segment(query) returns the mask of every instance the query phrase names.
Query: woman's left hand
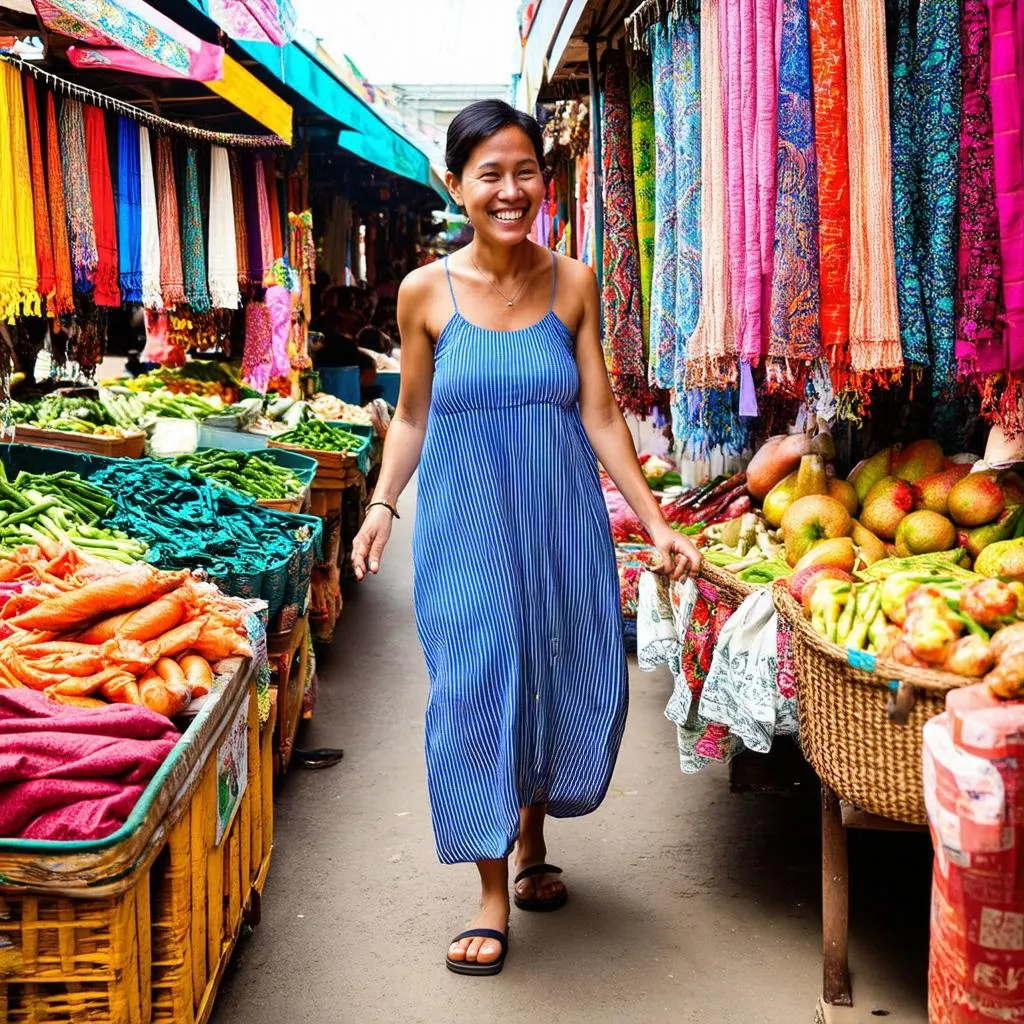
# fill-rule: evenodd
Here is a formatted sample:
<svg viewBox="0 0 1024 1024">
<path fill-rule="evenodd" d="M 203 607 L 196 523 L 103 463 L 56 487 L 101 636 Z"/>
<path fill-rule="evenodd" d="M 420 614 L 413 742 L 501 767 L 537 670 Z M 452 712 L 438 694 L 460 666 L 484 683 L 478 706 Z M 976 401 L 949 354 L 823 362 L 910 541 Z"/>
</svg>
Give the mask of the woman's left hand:
<svg viewBox="0 0 1024 1024">
<path fill-rule="evenodd" d="M 666 525 L 652 532 L 652 542 L 661 554 L 661 563 L 653 570 L 660 574 L 668 576 L 674 581 L 698 576 L 703 557 L 690 539 Z"/>
</svg>

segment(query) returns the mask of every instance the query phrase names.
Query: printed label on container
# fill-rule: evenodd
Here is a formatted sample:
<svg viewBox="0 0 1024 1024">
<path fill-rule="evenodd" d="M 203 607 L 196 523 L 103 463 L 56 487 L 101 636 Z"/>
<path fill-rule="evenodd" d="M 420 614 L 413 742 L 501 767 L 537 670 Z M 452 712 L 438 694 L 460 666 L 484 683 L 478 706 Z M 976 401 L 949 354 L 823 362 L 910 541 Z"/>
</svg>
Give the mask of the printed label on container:
<svg viewBox="0 0 1024 1024">
<path fill-rule="evenodd" d="M 216 845 L 219 846 L 230 825 L 239 806 L 248 782 L 248 721 L 249 695 L 246 695 L 226 736 L 217 753 L 217 820 Z"/>
</svg>

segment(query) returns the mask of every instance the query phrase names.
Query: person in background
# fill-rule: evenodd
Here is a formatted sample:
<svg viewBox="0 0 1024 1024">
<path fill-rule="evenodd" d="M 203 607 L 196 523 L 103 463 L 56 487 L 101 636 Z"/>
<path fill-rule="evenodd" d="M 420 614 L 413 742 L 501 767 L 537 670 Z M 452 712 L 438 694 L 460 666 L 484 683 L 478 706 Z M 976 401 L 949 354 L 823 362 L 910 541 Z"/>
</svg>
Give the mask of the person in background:
<svg viewBox="0 0 1024 1024">
<path fill-rule="evenodd" d="M 353 339 L 366 323 L 366 318 L 357 306 L 356 290 L 351 288 L 342 288 L 337 291 L 337 300 L 338 330 Z"/>
</svg>

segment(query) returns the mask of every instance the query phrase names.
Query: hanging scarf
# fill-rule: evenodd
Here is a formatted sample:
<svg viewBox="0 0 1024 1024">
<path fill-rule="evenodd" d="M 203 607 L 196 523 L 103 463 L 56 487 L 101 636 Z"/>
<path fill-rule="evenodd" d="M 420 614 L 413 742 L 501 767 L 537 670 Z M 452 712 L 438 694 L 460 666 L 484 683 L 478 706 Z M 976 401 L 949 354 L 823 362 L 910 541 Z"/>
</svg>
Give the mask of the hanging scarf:
<svg viewBox="0 0 1024 1024">
<path fill-rule="evenodd" d="M 184 285 L 178 202 L 174 171 L 174 161 L 171 141 L 166 135 L 156 135 L 156 174 L 160 251 L 160 277 L 163 308 L 170 310 L 186 301 Z"/>
<path fill-rule="evenodd" d="M 650 28 L 650 44 L 652 56 L 653 98 L 655 134 L 655 197 L 654 249 L 649 334 L 649 378 L 653 387 L 670 388 L 673 382 L 676 339 L 676 320 L 677 229 L 674 119 L 675 101 L 671 38 L 665 25 L 658 23 Z"/>
<path fill-rule="evenodd" d="M 648 351 L 651 308 L 651 291 L 654 255 L 655 208 L 655 148 L 653 91 L 651 81 L 643 74 L 630 68 L 630 104 L 634 173 L 634 181 L 641 284 L 641 318 L 645 355 Z"/>
<path fill-rule="evenodd" d="M 284 247 L 278 190 L 273 158 L 267 156 L 263 161 L 266 178 L 272 251 L 272 262 L 284 253 Z"/>
<path fill-rule="evenodd" d="M 265 281 L 271 270 L 274 260 L 274 249 L 269 201 L 267 189 L 267 180 L 262 160 L 256 156 L 253 166 L 256 194 L 256 207 L 258 219 L 258 239 L 260 246 L 260 258 L 258 268 L 261 284 Z"/>
<path fill-rule="evenodd" d="M 810 362 L 820 355 L 817 169 L 816 163 L 807 0 L 784 0 L 783 8 L 778 105 L 777 201 L 774 234 L 774 267 L 770 307 L 770 329 L 767 370 L 769 390 L 781 390 L 799 398 Z"/>
<path fill-rule="evenodd" d="M 104 114 L 100 108 L 92 105 L 84 105 L 84 119 L 89 175 L 89 185 L 93 214 L 97 256 L 93 300 L 97 307 L 119 306 L 121 302 L 119 283 L 119 266 L 116 219 Z"/>
<path fill-rule="evenodd" d="M 210 301 L 214 307 L 236 309 L 239 303 L 238 269 L 235 231 L 236 215 L 233 202 L 229 157 L 226 149 L 216 146 L 211 148 L 211 159 L 209 247 L 209 259 L 208 280 Z"/>
<path fill-rule="evenodd" d="M 607 71 L 603 112 L 604 118 L 605 226 L 603 272 L 603 313 L 605 354 L 613 388 L 620 406 L 627 411 L 644 414 L 649 408 L 643 352 L 638 245 L 636 231 L 627 74 L 622 51 L 611 53 Z"/>
<path fill-rule="evenodd" d="M 123 117 L 118 117 L 118 177 L 117 200 L 118 248 L 120 268 L 120 286 L 123 299 L 126 303 L 141 303 L 143 298 L 142 251 L 142 192 L 140 158 L 140 127 L 136 121 Z"/>
<path fill-rule="evenodd" d="M 142 302 L 149 309 L 159 310 L 163 305 L 160 280 L 161 264 L 161 254 L 156 187 L 154 177 L 151 144 L 148 128 L 139 126 L 141 233 Z"/>
<path fill-rule="evenodd" d="M 688 390 L 729 387 L 737 382 L 736 342 L 730 303 L 729 272 L 726 232 L 727 185 L 725 169 L 724 110 L 722 94 L 722 67 L 720 62 L 719 17 L 720 0 L 703 0 L 700 11 L 701 137 L 701 283 L 699 319 L 688 346 L 685 386 Z"/>
<path fill-rule="evenodd" d="M 898 378 L 902 367 L 896 287 L 892 208 L 892 188 L 885 24 L 885 13 L 882 4 L 863 4 L 858 0 L 844 0 L 844 34 L 847 74 L 848 128 L 851 240 L 849 285 L 851 366 L 854 372 L 884 384 Z"/>
<path fill-rule="evenodd" d="M 984 372 L 1024 370 L 1024 165 L 1020 148 L 1022 131 L 1021 100 L 1024 84 L 1020 67 L 1024 59 L 1024 28 L 1020 0 L 989 0 L 991 52 L 991 92 L 994 135 L 994 157 L 996 202 L 999 219 L 1003 293 L 1005 314 L 1002 356 L 998 365 L 993 353 L 979 351 L 979 368 Z"/>
<path fill-rule="evenodd" d="M 847 144 L 847 95 L 844 39 L 843 0 L 815 0 L 809 4 L 818 203 L 819 210 L 820 326 L 821 343 L 829 366 L 834 392 L 840 393 L 848 390 L 850 382 L 850 355 L 849 346 L 850 312 L 849 276 L 850 266 L 850 223 L 849 160 Z"/>
<path fill-rule="evenodd" d="M 55 284 L 53 302 L 47 304 L 47 313 L 52 316 L 64 316 L 74 311 L 73 281 L 70 245 L 68 237 L 68 218 L 64 193 L 60 142 L 58 134 L 54 95 L 47 93 L 47 172 L 49 187 L 49 205 L 51 234 L 53 243 Z"/>
<path fill-rule="evenodd" d="M 0 313 L 9 321 L 19 314 L 39 315 L 38 268 L 36 255 L 31 166 L 29 157 L 21 74 L 7 63 L 2 65 L 3 80 L 0 84 L 0 229 L 3 233 L 4 243 L 0 248 Z"/>
<path fill-rule="evenodd" d="M 30 147 L 32 192 L 34 213 L 35 243 L 37 266 L 37 287 L 39 294 L 45 297 L 52 297 L 56 282 L 49 210 L 43 164 L 43 159 L 38 107 L 33 78 L 27 74 L 24 80 L 26 92 L 27 117 Z"/>
<path fill-rule="evenodd" d="M 260 169 L 258 163 L 253 159 L 248 159 L 244 165 L 243 176 L 245 199 L 245 208 L 247 248 L 247 261 L 250 283 L 260 287 L 263 283 L 265 253 L 263 245 L 263 233 L 258 183 L 263 176 L 257 173 Z"/>
<path fill-rule="evenodd" d="M 964 0 L 961 34 L 963 99 L 959 151 L 959 236 L 956 357 L 959 377 L 966 377 L 976 373 L 980 352 L 996 351 L 996 365 L 1002 367 L 1001 270 L 999 243 L 999 222 L 995 196 L 992 108 L 990 94 L 990 52 L 987 0 Z"/>
<path fill-rule="evenodd" d="M 88 161 L 82 103 L 73 99 L 67 99 L 62 103 L 60 135 L 63 179 L 67 211 L 69 241 L 71 248 L 75 292 L 89 292 L 93 287 L 97 261 L 97 254 L 89 178 Z"/>
<path fill-rule="evenodd" d="M 241 170 L 236 150 L 228 151 L 234 225 L 234 234 L 236 250 L 237 281 L 239 290 L 247 285 L 249 281 L 245 201 Z"/>
<path fill-rule="evenodd" d="M 196 149 L 189 145 L 186 154 L 182 255 L 184 285 L 186 301 L 193 312 L 204 313 L 210 310 L 210 298 L 207 286 L 207 271 Z"/>
</svg>

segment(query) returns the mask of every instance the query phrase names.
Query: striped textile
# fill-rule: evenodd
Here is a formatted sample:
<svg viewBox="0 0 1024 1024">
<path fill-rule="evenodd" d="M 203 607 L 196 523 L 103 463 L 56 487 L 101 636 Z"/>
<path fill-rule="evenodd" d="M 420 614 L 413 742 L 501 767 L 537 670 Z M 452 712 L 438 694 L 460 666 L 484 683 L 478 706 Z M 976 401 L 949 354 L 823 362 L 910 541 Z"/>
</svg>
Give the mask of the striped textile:
<svg viewBox="0 0 1024 1024">
<path fill-rule="evenodd" d="M 490 330 L 470 323 L 461 315 L 452 287 L 453 315 L 437 339 L 431 408 L 419 473 L 419 494 L 413 544 L 416 620 L 431 682 L 426 721 L 428 783 L 438 855 L 443 864 L 501 858 L 509 854 L 518 831 L 520 807 L 546 801 L 553 817 L 579 816 L 597 809 L 607 790 L 624 727 L 628 697 L 616 564 L 595 458 L 580 419 L 578 372 L 570 333 L 551 307 L 539 322 L 520 330 Z M 474 487 L 465 487 L 465 441 L 474 437 Z"/>
</svg>

